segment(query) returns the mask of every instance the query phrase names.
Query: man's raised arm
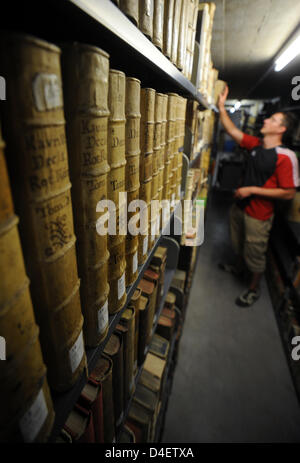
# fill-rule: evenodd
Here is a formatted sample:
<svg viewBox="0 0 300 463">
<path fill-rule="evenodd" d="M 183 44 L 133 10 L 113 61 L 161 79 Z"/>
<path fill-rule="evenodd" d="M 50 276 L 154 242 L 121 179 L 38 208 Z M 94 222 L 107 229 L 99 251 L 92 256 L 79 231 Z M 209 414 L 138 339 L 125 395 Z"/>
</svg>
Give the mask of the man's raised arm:
<svg viewBox="0 0 300 463">
<path fill-rule="evenodd" d="M 226 86 L 222 94 L 219 96 L 218 105 L 220 115 L 220 119 L 225 130 L 238 144 L 240 144 L 242 140 L 243 136 L 243 132 L 239 129 L 236 126 L 231 120 L 225 108 L 225 103 L 229 91 L 228 86 Z"/>
</svg>

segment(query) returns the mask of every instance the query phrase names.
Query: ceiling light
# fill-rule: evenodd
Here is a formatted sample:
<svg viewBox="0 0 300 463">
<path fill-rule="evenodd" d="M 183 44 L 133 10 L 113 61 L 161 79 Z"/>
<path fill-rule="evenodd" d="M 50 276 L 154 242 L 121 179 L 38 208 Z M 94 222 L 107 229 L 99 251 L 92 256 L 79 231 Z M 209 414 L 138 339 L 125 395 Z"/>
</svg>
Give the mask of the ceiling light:
<svg viewBox="0 0 300 463">
<path fill-rule="evenodd" d="M 277 72 L 281 70 L 297 56 L 300 52 L 300 36 L 298 36 L 291 44 L 275 61 L 275 71 L 278 71 Z"/>
</svg>

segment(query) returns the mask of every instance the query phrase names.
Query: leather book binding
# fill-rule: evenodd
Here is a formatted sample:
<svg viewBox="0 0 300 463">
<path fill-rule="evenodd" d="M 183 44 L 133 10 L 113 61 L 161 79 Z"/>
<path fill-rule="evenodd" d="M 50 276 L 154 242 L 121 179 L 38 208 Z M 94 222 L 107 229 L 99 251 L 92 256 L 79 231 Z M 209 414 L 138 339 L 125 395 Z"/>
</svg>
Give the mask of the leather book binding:
<svg viewBox="0 0 300 463">
<path fill-rule="evenodd" d="M 1 51 L 2 67 L 7 86 L 7 99 L 4 108 L 5 131 L 11 170 L 12 185 L 16 210 L 20 218 L 20 234 L 27 272 L 31 282 L 31 294 L 36 321 L 40 329 L 40 339 L 44 360 L 46 365 L 49 385 L 56 391 L 65 391 L 72 387 L 86 366 L 86 359 L 82 329 L 83 323 L 79 291 L 80 282 L 78 277 L 70 182 L 63 99 L 60 58 L 61 51 L 57 46 L 31 36 L 6 33 L 2 38 Z"/>
<path fill-rule="evenodd" d="M 104 353 L 110 357 L 113 361 L 112 376 L 114 407 L 115 425 L 117 429 L 120 426 L 122 422 L 124 414 L 124 367 L 123 352 L 122 335 L 117 332 L 114 332 L 109 339 L 104 349 Z"/>
<path fill-rule="evenodd" d="M 0 266 L 3 270 L 0 281 L 0 333 L 5 343 L 5 355 L 1 360 L 2 364 L 0 370 L 0 442 L 7 442 L 42 442 L 46 440 L 50 432 L 54 419 L 54 412 L 46 375 L 46 368 L 44 364 L 38 335 L 39 331 L 35 321 L 29 287 L 29 280 L 26 275 L 22 250 L 18 230 L 18 219 L 14 213 L 13 203 L 4 154 L 5 145 L 2 139 L 0 126 Z M 26 426 L 26 417 L 30 415 L 32 408 L 42 404 L 43 410 L 43 415 L 30 430 Z M 9 358 L 9 364 L 4 360 Z"/>
<path fill-rule="evenodd" d="M 100 217 L 96 207 L 99 200 L 107 199 L 107 175 L 109 171 L 109 166 L 107 160 L 107 132 L 109 111 L 108 106 L 108 91 L 109 55 L 99 48 L 77 43 L 63 46 L 62 65 L 64 85 L 64 94 L 69 161 L 75 231 L 77 239 L 78 272 L 81 280 L 80 296 L 84 320 L 84 338 L 87 346 L 94 347 L 105 339 L 108 329 L 108 264 L 107 235 L 97 234 L 96 223 Z"/>
<path fill-rule="evenodd" d="M 113 394 L 112 372 L 113 368 L 113 363 L 110 357 L 109 357 L 104 354 L 102 354 L 90 376 L 95 382 L 101 383 L 102 387 L 103 418 L 103 425 L 104 443 L 110 443 L 115 442 L 114 405 Z"/>
</svg>

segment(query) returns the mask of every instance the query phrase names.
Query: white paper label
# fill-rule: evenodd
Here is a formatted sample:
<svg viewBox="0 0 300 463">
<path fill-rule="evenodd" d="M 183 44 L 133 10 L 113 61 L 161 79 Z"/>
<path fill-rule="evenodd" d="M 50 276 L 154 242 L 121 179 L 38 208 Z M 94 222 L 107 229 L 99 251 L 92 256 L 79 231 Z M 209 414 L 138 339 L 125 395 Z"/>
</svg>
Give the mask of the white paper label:
<svg viewBox="0 0 300 463">
<path fill-rule="evenodd" d="M 100 333 L 104 332 L 107 326 L 108 322 L 108 301 L 107 299 L 105 303 L 98 311 L 98 333 Z"/>
<path fill-rule="evenodd" d="M 133 273 L 134 275 L 137 270 L 138 266 L 138 253 L 136 252 L 133 256 L 133 265 L 132 263 L 133 267 L 132 267 L 133 269 Z"/>
<path fill-rule="evenodd" d="M 19 426 L 25 442 L 33 442 L 38 434 L 46 419 L 48 414 L 48 410 L 44 396 L 43 390 L 41 389 L 34 402 L 31 406 L 19 421 Z"/>
<path fill-rule="evenodd" d="M 63 107 L 62 96 L 61 82 L 58 75 L 45 73 L 41 73 L 36 75 L 34 79 L 32 84 L 33 90 L 33 94 L 36 107 L 38 111 L 43 111 L 50 110 Z"/>
<path fill-rule="evenodd" d="M 69 357 L 72 374 L 76 370 L 80 363 L 83 356 L 84 351 L 83 338 L 82 331 L 81 331 L 76 341 L 72 347 L 69 352 Z"/>
<path fill-rule="evenodd" d="M 144 256 L 147 252 L 148 246 L 148 235 L 146 236 L 145 237 L 143 241 L 143 254 Z"/>
<path fill-rule="evenodd" d="M 123 296 L 125 292 L 125 273 L 123 273 L 123 274 L 119 280 L 118 281 L 118 300 L 120 300 Z"/>
</svg>

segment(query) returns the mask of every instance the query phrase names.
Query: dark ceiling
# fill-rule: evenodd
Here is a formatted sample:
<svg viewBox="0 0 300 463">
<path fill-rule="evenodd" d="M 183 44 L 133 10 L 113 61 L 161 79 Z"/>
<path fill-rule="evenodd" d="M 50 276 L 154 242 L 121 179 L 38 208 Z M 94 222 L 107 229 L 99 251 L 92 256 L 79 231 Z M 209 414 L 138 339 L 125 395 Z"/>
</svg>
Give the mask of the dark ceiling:
<svg viewBox="0 0 300 463">
<path fill-rule="evenodd" d="M 212 43 L 212 56 L 213 66 L 219 70 L 219 78 L 228 82 L 230 89 L 230 98 L 270 99 L 274 97 L 281 96 L 286 105 L 295 104 L 291 97 L 293 86 L 291 82 L 293 76 L 300 75 L 300 57 L 298 57 L 283 70 L 279 72 L 275 72 L 272 65 L 277 54 L 296 32 L 300 24 L 300 0 L 213 0 L 216 5 L 216 11 L 214 21 Z"/>
</svg>

